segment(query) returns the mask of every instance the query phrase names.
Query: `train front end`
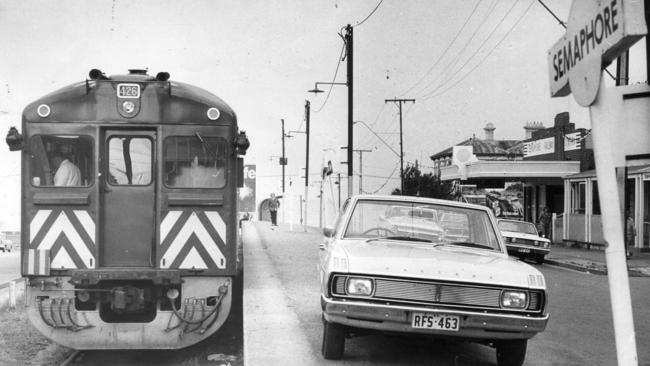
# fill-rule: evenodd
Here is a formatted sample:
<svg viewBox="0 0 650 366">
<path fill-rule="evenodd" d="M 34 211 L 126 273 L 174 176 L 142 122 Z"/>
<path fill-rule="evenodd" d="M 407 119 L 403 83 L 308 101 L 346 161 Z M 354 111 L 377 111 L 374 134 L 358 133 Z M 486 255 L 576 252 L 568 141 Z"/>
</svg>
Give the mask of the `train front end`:
<svg viewBox="0 0 650 366">
<path fill-rule="evenodd" d="M 108 77 L 93 69 L 87 80 L 54 92 L 28 105 L 23 112 L 22 133 L 13 128 L 6 139 L 11 149 L 22 151 L 22 274 L 26 282 L 25 303 L 29 319 L 38 330 L 57 343 L 76 349 L 168 349 L 185 347 L 203 340 L 218 330 L 227 319 L 238 288 L 241 269 L 237 262 L 237 189 L 243 178 L 243 158 L 249 143 L 245 135 L 238 130 L 236 115 L 221 99 L 206 91 L 190 85 L 170 81 L 167 72 L 151 77 L 143 70 L 131 70 L 129 74 Z"/>
</svg>

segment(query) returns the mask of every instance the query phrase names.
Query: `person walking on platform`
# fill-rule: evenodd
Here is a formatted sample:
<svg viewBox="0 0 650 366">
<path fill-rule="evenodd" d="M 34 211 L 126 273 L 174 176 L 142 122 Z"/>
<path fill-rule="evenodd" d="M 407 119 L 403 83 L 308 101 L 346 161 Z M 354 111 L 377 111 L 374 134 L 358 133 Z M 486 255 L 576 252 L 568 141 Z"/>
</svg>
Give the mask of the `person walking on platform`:
<svg viewBox="0 0 650 366">
<path fill-rule="evenodd" d="M 271 218 L 271 222 L 272 226 L 278 226 L 277 223 L 277 211 L 279 207 L 280 204 L 278 199 L 274 193 L 271 193 L 269 203 L 269 209 Z"/>
</svg>

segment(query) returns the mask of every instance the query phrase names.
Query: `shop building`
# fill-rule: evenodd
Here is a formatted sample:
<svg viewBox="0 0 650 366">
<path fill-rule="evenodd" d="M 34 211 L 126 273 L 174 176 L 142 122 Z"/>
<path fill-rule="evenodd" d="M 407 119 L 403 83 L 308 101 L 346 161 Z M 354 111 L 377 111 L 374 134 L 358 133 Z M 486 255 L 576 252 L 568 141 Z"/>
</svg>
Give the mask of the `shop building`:
<svg viewBox="0 0 650 366">
<path fill-rule="evenodd" d="M 589 131 L 584 129 L 576 129 L 574 124 L 570 122 L 568 113 L 560 113 L 555 118 L 553 126 L 548 128 L 539 122 L 529 122 L 524 127 L 524 137 L 520 140 L 498 140 L 494 139 L 495 124 L 489 123 L 484 127 L 485 138 L 481 139 L 474 137 L 470 138 L 431 156 L 435 169 L 439 171 L 442 180 L 460 180 L 461 185 L 474 185 L 479 188 L 494 189 L 502 189 L 513 183 L 520 183 L 523 188 L 523 220 L 536 222 L 543 207 L 548 207 L 551 212 L 560 215 L 565 211 L 564 178 L 595 167 Z M 555 234 L 554 240 L 560 239 Z"/>
</svg>

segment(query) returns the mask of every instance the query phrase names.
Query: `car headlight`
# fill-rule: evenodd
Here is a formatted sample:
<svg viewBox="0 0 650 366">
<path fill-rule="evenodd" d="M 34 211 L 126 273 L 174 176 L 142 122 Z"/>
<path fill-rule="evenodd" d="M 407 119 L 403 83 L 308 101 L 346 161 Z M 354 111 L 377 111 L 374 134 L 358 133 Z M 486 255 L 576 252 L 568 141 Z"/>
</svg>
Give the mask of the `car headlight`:
<svg viewBox="0 0 650 366">
<path fill-rule="evenodd" d="M 504 237 L 504 242 L 507 243 L 511 243 L 512 241 L 513 240 L 509 237 Z"/>
<path fill-rule="evenodd" d="M 373 291 L 373 280 L 369 278 L 360 278 L 350 277 L 347 282 L 347 288 L 346 288 L 348 295 L 359 296 L 370 296 Z"/>
<path fill-rule="evenodd" d="M 543 245 L 544 248 L 548 248 L 550 247 L 550 243 L 548 242 L 544 242 Z"/>
<path fill-rule="evenodd" d="M 510 308 L 521 309 L 525 308 L 527 304 L 527 293 L 520 291 L 503 291 L 501 298 L 501 303 L 502 307 Z"/>
</svg>

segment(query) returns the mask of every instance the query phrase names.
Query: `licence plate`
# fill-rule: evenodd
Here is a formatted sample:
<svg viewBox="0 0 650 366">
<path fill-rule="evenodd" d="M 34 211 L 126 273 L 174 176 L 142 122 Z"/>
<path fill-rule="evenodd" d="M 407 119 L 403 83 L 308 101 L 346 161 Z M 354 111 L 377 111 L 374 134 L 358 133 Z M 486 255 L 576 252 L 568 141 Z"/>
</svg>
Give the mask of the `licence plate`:
<svg viewBox="0 0 650 366">
<path fill-rule="evenodd" d="M 523 253 L 530 253 L 530 249 L 524 248 L 520 248 L 519 247 L 518 252 Z"/>
<path fill-rule="evenodd" d="M 451 315 L 440 314 L 420 313 L 413 313 L 412 320 L 412 328 L 423 329 L 429 329 L 449 331 L 458 331 L 460 328 L 460 324 L 459 316 Z"/>
</svg>

